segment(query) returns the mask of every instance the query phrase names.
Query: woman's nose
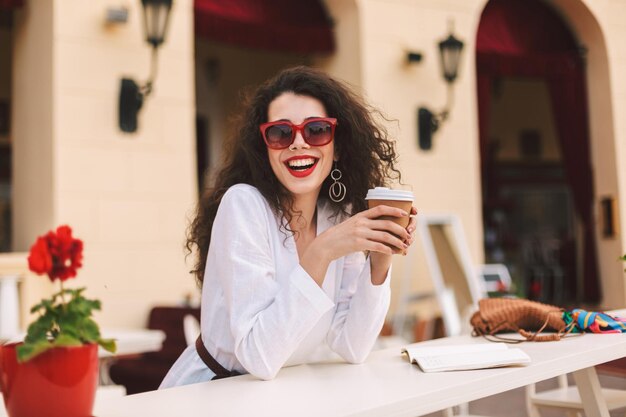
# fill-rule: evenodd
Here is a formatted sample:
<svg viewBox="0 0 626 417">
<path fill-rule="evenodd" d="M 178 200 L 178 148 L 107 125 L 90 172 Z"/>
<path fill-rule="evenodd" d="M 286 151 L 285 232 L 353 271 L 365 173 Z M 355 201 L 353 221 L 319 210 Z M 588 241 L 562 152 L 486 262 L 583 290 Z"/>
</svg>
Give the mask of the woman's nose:
<svg viewBox="0 0 626 417">
<path fill-rule="evenodd" d="M 290 150 L 302 149 L 306 149 L 310 148 L 310 146 L 303 138 L 302 134 L 298 131 L 295 136 L 293 143 L 290 146 Z"/>
</svg>

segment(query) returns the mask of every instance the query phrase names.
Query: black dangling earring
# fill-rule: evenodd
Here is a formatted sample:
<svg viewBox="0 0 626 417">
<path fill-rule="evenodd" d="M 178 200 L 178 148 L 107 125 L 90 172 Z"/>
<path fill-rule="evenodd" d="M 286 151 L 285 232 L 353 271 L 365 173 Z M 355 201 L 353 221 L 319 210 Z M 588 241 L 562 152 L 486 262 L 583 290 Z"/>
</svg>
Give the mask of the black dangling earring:
<svg viewBox="0 0 626 417">
<path fill-rule="evenodd" d="M 343 201 L 346 195 L 346 187 L 343 183 L 339 181 L 341 179 L 342 175 L 341 171 L 336 167 L 336 161 L 335 163 L 335 168 L 331 171 L 330 175 L 334 182 L 333 182 L 329 188 L 329 196 L 332 201 L 336 203 Z"/>
</svg>

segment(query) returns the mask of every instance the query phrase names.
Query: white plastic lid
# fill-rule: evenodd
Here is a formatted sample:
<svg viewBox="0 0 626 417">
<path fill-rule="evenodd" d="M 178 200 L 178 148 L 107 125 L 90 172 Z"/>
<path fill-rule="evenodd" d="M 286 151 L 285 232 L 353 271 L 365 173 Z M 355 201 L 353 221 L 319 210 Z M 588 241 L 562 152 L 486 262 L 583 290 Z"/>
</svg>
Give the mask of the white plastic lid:
<svg viewBox="0 0 626 417">
<path fill-rule="evenodd" d="M 399 190 L 395 190 L 384 187 L 377 187 L 373 189 L 369 189 L 365 200 L 386 200 L 409 201 L 414 201 L 414 196 L 412 191 Z"/>
</svg>

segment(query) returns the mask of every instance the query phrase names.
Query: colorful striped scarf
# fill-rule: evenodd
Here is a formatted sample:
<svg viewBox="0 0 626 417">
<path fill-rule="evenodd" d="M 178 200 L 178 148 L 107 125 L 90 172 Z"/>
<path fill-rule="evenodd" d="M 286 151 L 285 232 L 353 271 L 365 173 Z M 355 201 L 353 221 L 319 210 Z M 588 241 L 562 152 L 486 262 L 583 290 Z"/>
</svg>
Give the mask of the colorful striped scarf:
<svg viewBox="0 0 626 417">
<path fill-rule="evenodd" d="M 565 311 L 562 317 L 566 324 L 568 329 L 573 326 L 572 332 L 575 333 L 587 332 L 596 333 L 626 333 L 626 318 L 614 317 L 602 312 L 589 312 L 582 309 L 575 309 L 571 311 Z"/>
</svg>

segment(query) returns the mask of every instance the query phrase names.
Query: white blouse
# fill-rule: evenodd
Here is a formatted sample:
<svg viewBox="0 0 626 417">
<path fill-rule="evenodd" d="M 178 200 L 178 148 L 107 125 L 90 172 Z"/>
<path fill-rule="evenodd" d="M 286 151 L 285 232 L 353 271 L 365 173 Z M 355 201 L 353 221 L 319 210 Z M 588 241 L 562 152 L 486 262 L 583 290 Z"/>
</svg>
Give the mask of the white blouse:
<svg viewBox="0 0 626 417">
<path fill-rule="evenodd" d="M 274 378 L 281 367 L 330 359 L 338 353 L 346 362 L 357 363 L 364 361 L 372 348 L 381 329 L 390 303 L 390 271 L 384 284 L 376 286 L 371 283 L 370 263 L 360 251 L 331 262 L 321 288 L 301 266 L 293 236 L 282 227 L 287 222 L 275 215 L 265 199 L 255 187 L 243 183 L 232 187 L 224 194 L 214 221 L 203 284 L 201 312 L 201 331 L 203 341 L 209 353 L 226 369 L 250 374 L 265 380 Z M 189 345 L 171 368 L 160 387 L 164 388 L 211 380 L 215 374 L 200 360 L 194 345 Z M 341 221 L 333 216 L 326 204 L 320 203 L 317 208 L 317 235 Z"/>
</svg>

